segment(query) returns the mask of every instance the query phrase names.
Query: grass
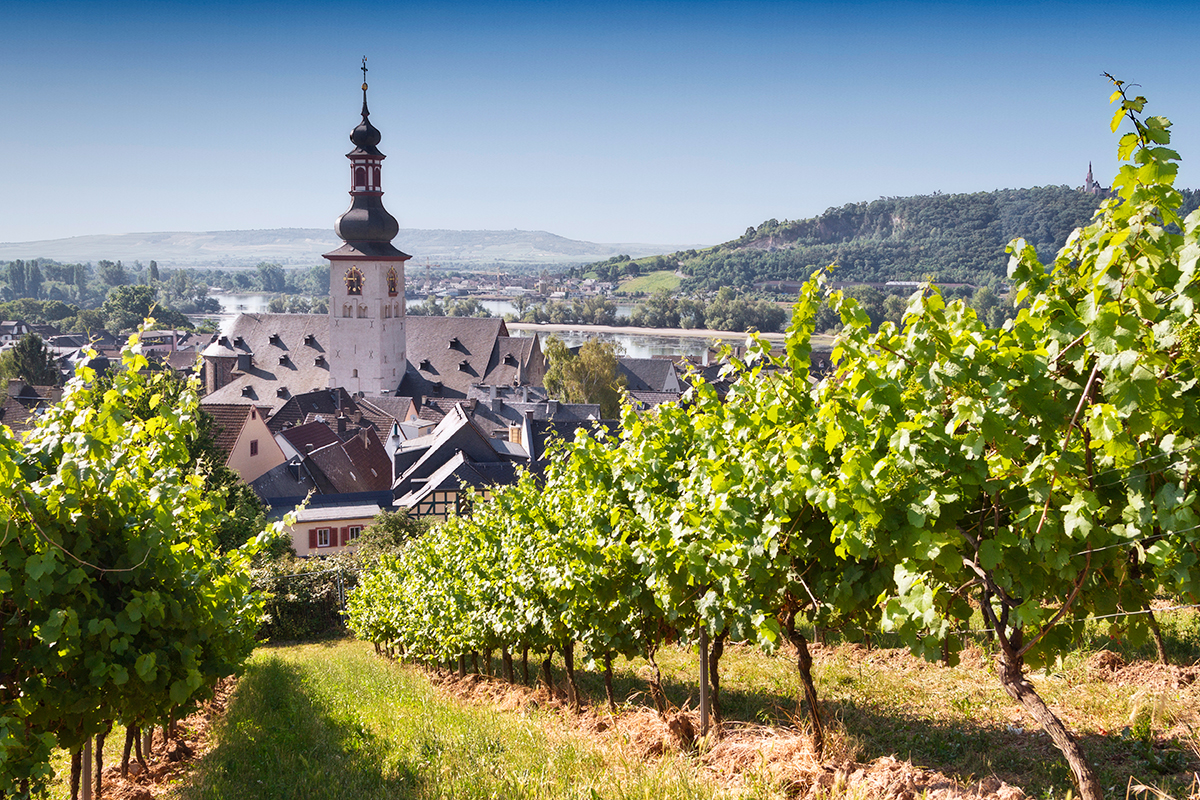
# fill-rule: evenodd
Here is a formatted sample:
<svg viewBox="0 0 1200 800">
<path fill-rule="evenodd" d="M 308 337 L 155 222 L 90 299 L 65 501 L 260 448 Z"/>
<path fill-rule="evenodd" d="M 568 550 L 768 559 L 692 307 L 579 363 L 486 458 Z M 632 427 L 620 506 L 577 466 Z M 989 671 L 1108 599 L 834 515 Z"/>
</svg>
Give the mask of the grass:
<svg viewBox="0 0 1200 800">
<path fill-rule="evenodd" d="M 644 760 L 551 710 L 502 711 L 453 699 L 435 689 L 424 672 L 378 658 L 368 644 L 341 640 L 326 643 L 261 648 L 250 662 L 225 716 L 215 727 L 216 745 L 176 793 L 179 800 L 313 797 L 356 798 L 707 798 L 727 795 L 691 753 Z M 1038 798 L 1066 798 L 1072 783 L 1064 759 L 1002 691 L 984 642 L 965 651 L 962 665 L 951 668 L 916 660 L 881 637 L 873 649 L 845 642 L 814 646 L 815 674 L 835 757 L 868 762 L 889 755 L 968 781 L 995 775 Z M 1097 625 L 1086 648 L 1030 676 L 1045 700 L 1081 740 L 1108 796 L 1121 797 L 1130 777 L 1180 798 L 1187 796 L 1200 765 L 1200 677 L 1196 668 L 1162 669 L 1144 660 L 1154 653 L 1150 645 L 1113 640 Z M 771 656 L 746 646 L 728 645 L 720 668 L 725 718 L 735 724 L 804 725 L 797 707 L 800 682 L 789 650 Z M 696 653 L 670 645 L 658 653 L 668 698 L 676 707 L 698 707 Z M 1200 658 L 1200 617 L 1191 611 L 1159 613 L 1172 664 L 1195 664 Z M 645 661 L 616 663 L 615 690 L 626 707 L 647 705 Z M 780 797 L 785 790 L 761 775 L 749 775 L 739 797 Z M 1119 673 L 1096 672 L 1092 658 L 1101 648 L 1116 651 L 1131 665 Z M 604 691 L 599 673 L 579 670 L 581 691 L 597 708 L 604 705 Z M 114 730 L 106 745 L 106 763 L 116 763 L 123 735 Z M 52 797 L 65 798 L 65 786 L 59 785 Z M 555 679 L 562 680 L 561 661 L 556 660 Z"/>
<path fill-rule="evenodd" d="M 583 736 L 574 735 L 544 712 L 521 715 L 462 705 L 438 695 L 421 673 L 378 658 L 368 644 L 344 642 L 261 649 L 252 659 L 225 716 L 216 729 L 216 745 L 177 793 L 179 800 L 321 798 L 325 799 L 490 798 L 707 798 L 715 795 L 715 789 L 681 756 L 649 762 L 615 760 Z"/>
<path fill-rule="evenodd" d="M 660 270 L 636 277 L 621 283 L 614 293 L 620 295 L 634 295 L 640 293 L 650 295 L 657 291 L 664 290 L 673 292 L 680 286 L 681 278 L 672 270 Z"/>
</svg>

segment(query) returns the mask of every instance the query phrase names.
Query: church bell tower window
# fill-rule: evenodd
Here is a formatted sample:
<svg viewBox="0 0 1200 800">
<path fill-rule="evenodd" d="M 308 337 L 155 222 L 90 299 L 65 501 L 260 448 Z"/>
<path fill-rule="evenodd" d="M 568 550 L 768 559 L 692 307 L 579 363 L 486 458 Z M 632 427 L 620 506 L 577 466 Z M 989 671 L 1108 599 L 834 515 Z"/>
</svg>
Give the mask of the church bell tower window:
<svg viewBox="0 0 1200 800">
<path fill-rule="evenodd" d="M 390 268 L 387 274 L 387 287 L 389 296 L 394 297 L 398 295 L 398 279 L 397 274 L 394 268 Z"/>
</svg>

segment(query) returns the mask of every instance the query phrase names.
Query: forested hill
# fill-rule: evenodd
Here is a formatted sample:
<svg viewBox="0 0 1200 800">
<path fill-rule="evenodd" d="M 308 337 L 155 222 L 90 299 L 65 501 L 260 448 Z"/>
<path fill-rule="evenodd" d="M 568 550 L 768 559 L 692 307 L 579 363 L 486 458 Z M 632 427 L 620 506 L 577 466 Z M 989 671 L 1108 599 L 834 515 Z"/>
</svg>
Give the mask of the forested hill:
<svg viewBox="0 0 1200 800">
<path fill-rule="evenodd" d="M 1012 238 L 1023 237 L 1037 248 L 1044 261 L 1052 259 L 1072 230 L 1088 222 L 1102 198 L 1063 185 L 1016 190 L 887 198 L 829 209 L 817 218 L 780 222 L 773 219 L 747 231 L 742 237 L 709 250 L 675 253 L 693 288 L 745 287 L 773 280 L 797 281 L 806 279 L 816 268 L 837 263 L 834 280 L 854 282 L 884 282 L 890 280 L 918 280 L 930 275 L 940 283 L 994 284 L 1005 278 L 1008 258 L 1004 248 Z M 1185 214 L 1200 205 L 1200 191 L 1184 190 Z"/>
</svg>

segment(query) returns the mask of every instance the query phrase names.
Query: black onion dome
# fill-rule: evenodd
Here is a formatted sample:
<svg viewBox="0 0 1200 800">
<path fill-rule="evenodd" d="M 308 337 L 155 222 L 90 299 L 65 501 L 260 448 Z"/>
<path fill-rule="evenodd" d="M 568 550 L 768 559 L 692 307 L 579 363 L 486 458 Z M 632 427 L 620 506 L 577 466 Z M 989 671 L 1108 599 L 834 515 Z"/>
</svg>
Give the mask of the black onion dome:
<svg viewBox="0 0 1200 800">
<path fill-rule="evenodd" d="M 362 113 L 362 122 L 351 132 L 350 139 L 359 151 L 372 155 L 382 156 L 377 147 L 381 140 L 381 132 L 369 122 L 369 111 L 364 97 Z"/>
<path fill-rule="evenodd" d="M 390 242 L 399 232 L 399 223 L 382 205 L 381 197 L 377 194 L 361 194 L 354 196 L 351 207 L 339 217 L 335 223 L 335 232 L 344 242 Z"/>
</svg>

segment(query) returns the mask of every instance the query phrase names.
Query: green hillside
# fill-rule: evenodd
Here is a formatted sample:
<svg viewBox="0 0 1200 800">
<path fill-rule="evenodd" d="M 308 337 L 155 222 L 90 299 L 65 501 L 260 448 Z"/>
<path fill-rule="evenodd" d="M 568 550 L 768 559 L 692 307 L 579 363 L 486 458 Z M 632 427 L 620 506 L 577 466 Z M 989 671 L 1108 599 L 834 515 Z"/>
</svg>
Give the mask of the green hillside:
<svg viewBox="0 0 1200 800">
<path fill-rule="evenodd" d="M 630 279 L 621 283 L 615 294 L 620 295 L 652 294 L 655 292 L 664 290 L 673 291 L 679 287 L 682 279 L 670 270 L 659 270 Z"/>
<path fill-rule="evenodd" d="M 1043 260 L 1051 259 L 1073 229 L 1089 221 L 1101 198 L 1064 185 L 966 194 L 938 194 L 877 200 L 832 208 L 816 218 L 792 221 L 768 220 L 737 239 L 707 250 L 678 252 L 673 257 L 690 277 L 683 289 L 715 289 L 725 286 L 746 287 L 772 280 L 796 281 L 806 279 L 815 268 L 837 263 L 836 281 L 881 282 L 892 280 L 917 280 L 929 275 L 941 283 L 993 284 L 1004 278 L 1007 266 L 1006 243 L 1021 236 L 1036 247 Z M 1200 206 L 1200 192 L 1184 189 L 1185 213 Z"/>
</svg>

